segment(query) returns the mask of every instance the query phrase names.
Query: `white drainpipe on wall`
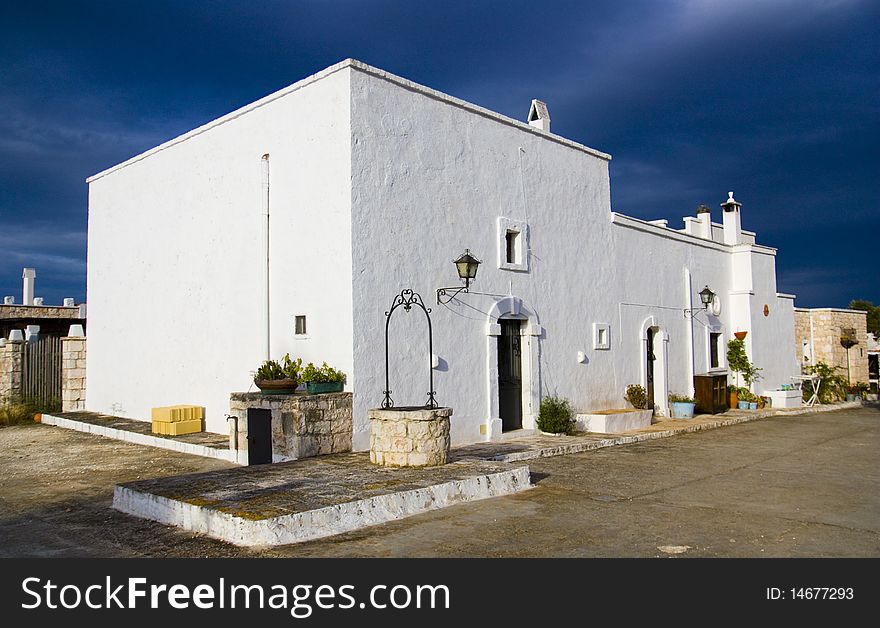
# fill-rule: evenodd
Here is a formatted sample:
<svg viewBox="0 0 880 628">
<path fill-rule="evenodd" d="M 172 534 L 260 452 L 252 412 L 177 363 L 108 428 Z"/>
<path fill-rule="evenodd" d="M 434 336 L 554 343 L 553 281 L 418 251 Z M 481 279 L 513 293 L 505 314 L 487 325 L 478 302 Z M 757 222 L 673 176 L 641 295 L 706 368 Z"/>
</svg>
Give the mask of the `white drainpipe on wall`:
<svg viewBox="0 0 880 628">
<path fill-rule="evenodd" d="M 269 360 L 271 356 L 270 339 L 270 291 L 269 287 L 270 277 L 270 220 L 269 197 L 269 153 L 263 155 L 261 160 L 262 180 L 262 214 L 264 218 L 262 222 L 262 228 L 264 232 L 263 256 L 265 261 L 263 283 L 263 300 L 265 327 L 265 359 Z"/>
</svg>

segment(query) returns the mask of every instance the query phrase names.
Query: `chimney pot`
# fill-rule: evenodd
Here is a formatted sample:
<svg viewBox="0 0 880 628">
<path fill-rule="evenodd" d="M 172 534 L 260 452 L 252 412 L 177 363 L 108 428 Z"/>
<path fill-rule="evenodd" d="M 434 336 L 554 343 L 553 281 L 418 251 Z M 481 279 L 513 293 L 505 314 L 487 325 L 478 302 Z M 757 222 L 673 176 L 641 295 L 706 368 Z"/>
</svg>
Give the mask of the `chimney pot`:
<svg viewBox="0 0 880 628">
<path fill-rule="evenodd" d="M 548 107 L 545 102 L 533 98 L 528 117 L 528 125 L 538 128 L 546 132 L 550 132 L 550 119 Z"/>
</svg>

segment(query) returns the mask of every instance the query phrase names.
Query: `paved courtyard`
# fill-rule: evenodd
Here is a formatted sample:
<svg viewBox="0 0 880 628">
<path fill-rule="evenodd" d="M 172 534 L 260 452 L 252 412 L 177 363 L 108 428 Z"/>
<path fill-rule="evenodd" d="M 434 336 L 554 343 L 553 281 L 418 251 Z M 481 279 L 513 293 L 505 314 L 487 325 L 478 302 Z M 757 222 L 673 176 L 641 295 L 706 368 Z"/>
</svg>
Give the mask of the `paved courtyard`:
<svg viewBox="0 0 880 628">
<path fill-rule="evenodd" d="M 0 429 L 0 531 L 0 556 L 563 556 L 578 557 L 601 556 L 880 556 L 880 463 L 880 411 L 870 408 L 827 413 L 769 418 L 739 425 L 576 454 L 528 461 L 536 487 L 521 494 L 455 506 L 319 541 L 255 551 L 198 536 L 110 510 L 114 485 L 122 482 L 232 467 L 225 462 L 130 444 L 47 426 L 31 425 Z"/>
</svg>

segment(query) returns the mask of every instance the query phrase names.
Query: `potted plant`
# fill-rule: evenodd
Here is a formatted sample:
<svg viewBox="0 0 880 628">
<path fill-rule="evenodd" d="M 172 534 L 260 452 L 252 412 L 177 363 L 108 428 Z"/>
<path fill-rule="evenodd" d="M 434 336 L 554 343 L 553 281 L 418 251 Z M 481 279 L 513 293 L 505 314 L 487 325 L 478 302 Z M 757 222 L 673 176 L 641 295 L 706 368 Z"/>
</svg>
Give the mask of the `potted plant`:
<svg viewBox="0 0 880 628">
<path fill-rule="evenodd" d="M 672 393 L 670 393 L 668 399 L 672 409 L 672 418 L 687 419 L 693 418 L 694 414 L 695 402 L 693 398 Z"/>
<path fill-rule="evenodd" d="M 850 402 L 864 399 L 870 388 L 868 384 L 861 382 L 854 384 L 846 385 L 846 401 Z"/>
<path fill-rule="evenodd" d="M 738 407 L 738 403 L 739 399 L 738 395 L 739 387 L 732 385 L 728 386 L 729 404 L 729 409 L 735 409 Z"/>
<path fill-rule="evenodd" d="M 309 361 L 302 373 L 302 378 L 306 385 L 308 393 L 313 394 L 336 392 L 342 392 L 346 379 L 346 375 L 342 372 L 331 367 L 325 361 L 321 368 L 316 368 L 314 364 Z"/>
<path fill-rule="evenodd" d="M 292 394 L 299 384 L 299 375 L 302 363 L 301 359 L 292 360 L 286 353 L 281 361 L 271 360 L 264 361 L 254 374 L 254 384 L 265 394 Z"/>
<path fill-rule="evenodd" d="M 727 360 L 730 370 L 736 373 L 737 387 L 730 387 L 730 408 L 736 407 L 740 409 L 757 409 L 757 397 L 751 393 L 751 385 L 761 378 L 760 373 L 762 369 L 751 363 L 746 352 L 744 340 L 737 338 L 728 342 Z M 740 375 L 747 387 L 738 387 Z M 749 405 L 743 405 L 744 400 L 748 404 L 755 403 L 754 408 Z M 737 395 L 734 400 L 734 391 Z"/>
</svg>

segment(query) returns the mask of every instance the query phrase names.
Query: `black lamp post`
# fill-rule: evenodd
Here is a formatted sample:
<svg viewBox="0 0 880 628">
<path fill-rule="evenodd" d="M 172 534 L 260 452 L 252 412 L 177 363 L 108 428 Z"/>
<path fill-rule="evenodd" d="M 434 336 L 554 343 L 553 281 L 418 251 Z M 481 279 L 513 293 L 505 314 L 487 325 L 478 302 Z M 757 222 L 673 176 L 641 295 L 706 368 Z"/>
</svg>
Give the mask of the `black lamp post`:
<svg viewBox="0 0 880 628">
<path fill-rule="evenodd" d="M 699 292 L 700 300 L 705 311 L 714 301 L 716 294 L 706 286 Z M 699 310 L 697 309 L 685 308 L 684 311 L 685 318 L 689 316 L 693 318 Z"/>
<path fill-rule="evenodd" d="M 456 265 L 459 278 L 465 281 L 464 287 L 446 287 L 437 289 L 437 300 L 438 304 L 444 304 L 448 303 L 460 293 L 469 291 L 469 287 L 470 281 L 474 280 L 481 261 L 471 255 L 469 249 L 466 249 L 465 253 L 452 262 Z M 447 297 L 443 301 L 441 297 Z"/>
</svg>

